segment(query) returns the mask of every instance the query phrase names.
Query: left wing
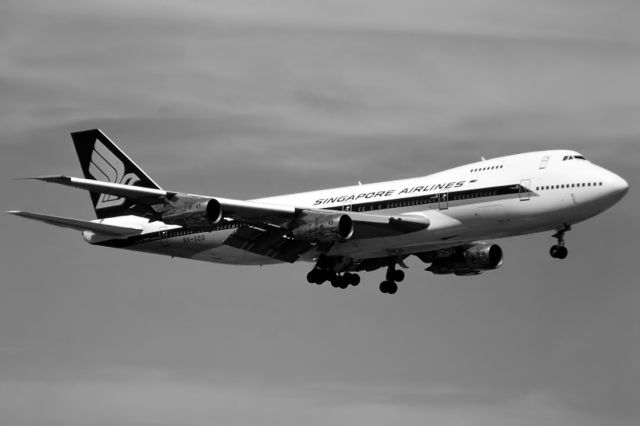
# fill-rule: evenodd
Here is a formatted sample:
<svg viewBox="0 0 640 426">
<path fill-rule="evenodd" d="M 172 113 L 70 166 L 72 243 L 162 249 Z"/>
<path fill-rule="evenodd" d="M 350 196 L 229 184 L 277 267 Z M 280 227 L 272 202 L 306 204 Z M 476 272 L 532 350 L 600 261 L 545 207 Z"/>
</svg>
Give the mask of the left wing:
<svg viewBox="0 0 640 426">
<path fill-rule="evenodd" d="M 138 235 L 143 232 L 141 228 L 133 228 L 88 221 L 29 212 L 19 211 L 8 211 L 6 213 L 21 217 L 46 223 L 50 225 L 82 231 L 89 231 L 109 237 L 114 238 L 126 238 L 131 236 Z"/>
</svg>

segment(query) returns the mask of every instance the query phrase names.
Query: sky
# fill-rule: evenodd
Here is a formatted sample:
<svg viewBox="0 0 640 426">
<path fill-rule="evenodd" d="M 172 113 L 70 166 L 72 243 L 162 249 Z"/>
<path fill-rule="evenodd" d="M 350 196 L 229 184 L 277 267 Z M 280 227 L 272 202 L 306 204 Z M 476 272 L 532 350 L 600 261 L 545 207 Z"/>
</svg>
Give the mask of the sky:
<svg viewBox="0 0 640 426">
<path fill-rule="evenodd" d="M 570 255 L 563 263 L 548 257 L 551 233 L 499 240 L 505 252 L 505 266 L 477 277 L 433 276 L 415 257 L 397 295 L 387 297 L 377 290 L 384 271 L 364 274 L 361 286 L 344 290 L 306 284 L 310 264 L 233 267 L 88 246 L 76 232 L 0 215 L 0 423 L 15 425 L 299 425 L 425 425 L 637 425 L 640 420 L 640 295 L 635 268 L 640 207 L 635 188 L 640 184 L 640 3 L 633 0 L 544 0 L 533 2 L 505 0 L 181 1 L 4 1 L 0 4 L 0 210 L 20 209 L 87 219 L 94 218 L 88 195 L 84 191 L 13 178 L 54 173 L 81 175 L 68 132 L 96 127 L 103 129 L 164 188 L 241 199 L 424 175 L 479 159 L 547 148 L 571 148 L 627 179 L 632 189 L 618 205 L 567 233 Z"/>
</svg>

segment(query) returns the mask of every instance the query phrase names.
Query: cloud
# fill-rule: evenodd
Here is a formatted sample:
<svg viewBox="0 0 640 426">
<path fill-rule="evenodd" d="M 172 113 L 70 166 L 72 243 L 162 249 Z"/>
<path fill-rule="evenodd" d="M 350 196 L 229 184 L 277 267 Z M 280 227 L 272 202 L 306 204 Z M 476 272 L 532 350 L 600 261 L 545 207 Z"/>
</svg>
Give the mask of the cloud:
<svg viewBox="0 0 640 426">
<path fill-rule="evenodd" d="M 126 379 L 67 382 L 0 382 L 0 419 L 5 423 L 17 424 L 84 425 L 168 425 L 172 424 L 191 425 L 219 424 L 296 425 L 303 423 L 311 426 L 331 424 L 352 425 L 386 425 L 391 424 L 422 425 L 426 422 L 443 425 L 462 425 L 466 424 L 524 426 L 560 424 L 588 426 L 601 424 L 600 420 L 558 404 L 551 396 L 539 393 L 489 402 L 478 401 L 463 401 L 453 404 L 441 404 L 438 394 L 442 391 L 427 391 L 421 401 L 406 402 L 407 393 L 396 395 L 393 389 L 379 389 L 360 388 L 355 399 L 341 387 L 328 389 L 314 388 L 280 388 L 256 383 L 228 384 L 180 381 L 157 373 L 146 377 L 130 377 Z M 622 421 L 616 424 L 620 426 L 633 423 Z M 455 397 L 455 389 L 445 391 Z"/>
</svg>

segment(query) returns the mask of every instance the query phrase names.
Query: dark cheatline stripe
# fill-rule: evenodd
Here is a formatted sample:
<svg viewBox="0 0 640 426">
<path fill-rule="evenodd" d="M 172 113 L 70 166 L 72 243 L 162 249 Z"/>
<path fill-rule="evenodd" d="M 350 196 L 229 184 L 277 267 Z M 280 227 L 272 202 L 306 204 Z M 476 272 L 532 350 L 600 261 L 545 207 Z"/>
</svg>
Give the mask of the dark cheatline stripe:
<svg viewBox="0 0 640 426">
<path fill-rule="evenodd" d="M 518 184 L 482 188 L 470 190 L 443 192 L 405 198 L 399 198 L 388 200 L 355 204 L 351 205 L 351 211 L 360 212 L 378 211 L 388 209 L 424 205 L 433 205 L 437 207 L 440 202 L 447 202 L 450 208 L 458 206 L 472 204 L 492 198 L 507 196 L 519 197 L 521 192 L 529 193 L 530 189 Z M 124 240 L 110 240 L 95 244 L 109 247 L 122 248 L 134 245 L 156 241 L 164 239 L 161 235 L 163 231 L 129 237 Z M 202 233 L 204 232 L 181 228 L 167 231 L 167 238 L 171 238 Z M 227 229 L 237 228 L 241 223 L 232 223 L 212 227 L 211 232 Z M 324 209 L 328 210 L 341 211 L 346 207 L 342 205 Z M 443 194 L 446 194 L 447 199 L 443 198 Z M 536 194 L 531 190 L 531 196 Z"/>
<path fill-rule="evenodd" d="M 490 198 L 508 196 L 519 197 L 521 192 L 525 192 L 529 193 L 530 189 L 518 184 L 507 185 L 483 188 L 468 190 L 443 192 L 404 198 L 397 198 L 388 200 L 362 203 L 355 203 L 351 205 L 351 211 L 358 212 L 364 212 L 381 210 L 404 207 L 423 205 L 437 205 L 441 202 L 446 202 L 455 206 L 453 207 L 467 204 L 474 204 L 480 201 L 485 201 Z M 341 205 L 327 208 L 327 210 L 336 210 L 340 211 L 344 210 L 345 205 Z M 534 196 L 533 191 L 530 196 Z"/>
</svg>

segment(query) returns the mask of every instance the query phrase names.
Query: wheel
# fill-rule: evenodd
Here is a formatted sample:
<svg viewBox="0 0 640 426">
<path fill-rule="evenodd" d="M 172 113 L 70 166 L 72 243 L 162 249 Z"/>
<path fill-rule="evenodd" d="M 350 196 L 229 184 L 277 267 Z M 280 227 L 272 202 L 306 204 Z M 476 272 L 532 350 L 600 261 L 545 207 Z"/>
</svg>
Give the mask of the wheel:
<svg viewBox="0 0 640 426">
<path fill-rule="evenodd" d="M 350 280 L 350 284 L 353 286 L 357 286 L 360 284 L 361 280 L 360 276 L 359 275 L 354 273 L 355 274 L 351 274 Z"/>
<path fill-rule="evenodd" d="M 405 273 L 401 270 L 394 270 L 393 273 L 393 281 L 399 282 L 403 281 L 405 277 Z"/>
<path fill-rule="evenodd" d="M 349 285 L 356 286 L 360 283 L 360 277 L 358 274 L 352 273 L 345 273 L 343 276 L 346 280 Z"/>
<path fill-rule="evenodd" d="M 567 257 L 568 253 L 568 249 L 564 246 L 560 246 L 560 247 L 557 253 L 557 258 L 560 259 L 564 259 Z"/>
<path fill-rule="evenodd" d="M 315 283 L 319 285 L 323 284 L 324 282 L 329 281 L 331 277 L 331 273 L 325 270 L 318 270 L 318 274 Z"/>
<path fill-rule="evenodd" d="M 564 259 L 566 258 L 568 254 L 568 250 L 565 246 L 557 245 L 553 245 L 550 250 L 550 253 L 551 257 L 559 259 Z"/>
<path fill-rule="evenodd" d="M 395 294 L 397 292 L 398 288 L 396 283 L 392 281 L 383 281 L 380 285 L 380 291 L 383 293 L 391 294 Z"/>
<path fill-rule="evenodd" d="M 318 269 L 312 269 L 307 275 L 307 281 L 310 283 L 314 283 L 318 285 L 320 285 L 324 283 L 327 279 L 327 274 L 325 271 Z"/>
<path fill-rule="evenodd" d="M 349 283 L 347 279 L 343 276 L 336 275 L 331 278 L 331 284 L 334 288 L 338 288 L 345 289 L 349 286 Z"/>
<path fill-rule="evenodd" d="M 307 278 L 308 283 L 317 283 L 319 272 L 317 269 L 313 269 L 308 273 L 306 278 Z"/>
<path fill-rule="evenodd" d="M 340 279 L 339 288 L 344 289 L 348 288 L 349 284 L 349 281 L 344 277 L 340 277 Z"/>
<path fill-rule="evenodd" d="M 342 281 L 342 277 L 338 276 L 339 275 L 335 275 L 330 278 L 330 282 L 333 287 L 336 288 L 340 287 Z"/>
</svg>

